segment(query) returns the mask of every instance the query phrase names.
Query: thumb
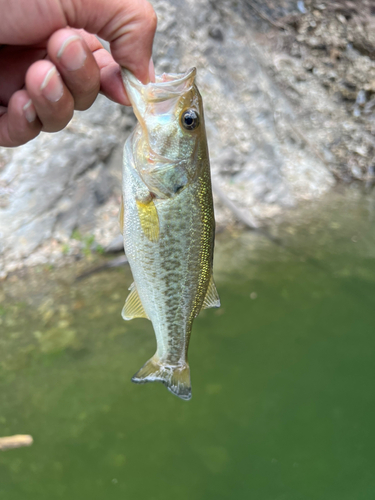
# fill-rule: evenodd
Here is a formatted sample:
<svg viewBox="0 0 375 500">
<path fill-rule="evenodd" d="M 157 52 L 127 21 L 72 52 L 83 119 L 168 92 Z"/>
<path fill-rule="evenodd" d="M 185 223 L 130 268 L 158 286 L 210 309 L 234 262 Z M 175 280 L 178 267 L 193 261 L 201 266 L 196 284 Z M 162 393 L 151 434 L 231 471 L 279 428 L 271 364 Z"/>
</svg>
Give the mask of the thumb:
<svg viewBox="0 0 375 500">
<path fill-rule="evenodd" d="M 77 28 L 82 28 L 91 33 L 96 34 L 110 43 L 111 53 L 116 62 L 130 70 L 138 79 L 145 83 L 149 82 L 149 64 L 152 53 L 152 45 L 157 23 L 157 19 L 154 9 L 148 1 L 144 0 L 75 0 L 68 2 L 60 0 L 62 4 L 66 3 L 74 6 L 74 13 L 66 12 L 68 25 Z"/>
<path fill-rule="evenodd" d="M 0 0 L 0 11 L 2 15 L 0 19 L 0 44 L 15 45 L 37 45 L 45 42 L 56 30 L 67 27 L 82 29 L 99 36 L 109 42 L 113 57 L 120 65 L 129 69 L 137 78 L 146 83 L 149 78 L 149 63 L 152 52 L 152 45 L 157 23 L 156 15 L 150 3 L 145 0 L 11 0 Z"/>
</svg>

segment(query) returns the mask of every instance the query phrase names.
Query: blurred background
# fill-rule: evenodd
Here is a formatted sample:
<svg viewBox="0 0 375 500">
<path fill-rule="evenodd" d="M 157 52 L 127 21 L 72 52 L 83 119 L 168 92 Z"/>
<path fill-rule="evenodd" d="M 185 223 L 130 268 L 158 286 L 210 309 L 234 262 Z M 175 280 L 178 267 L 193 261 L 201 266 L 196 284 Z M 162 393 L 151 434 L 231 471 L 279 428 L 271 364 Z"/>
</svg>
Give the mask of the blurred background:
<svg viewBox="0 0 375 500">
<path fill-rule="evenodd" d="M 198 86 L 203 97 L 213 179 L 217 225 L 215 276 L 223 308 L 203 311 L 195 323 L 189 352 L 192 375 L 193 398 L 189 403 L 176 399 L 159 384 L 136 386 L 129 379 L 154 352 L 155 342 L 151 324 L 144 319 L 123 323 L 120 314 L 132 276 L 123 260 L 117 216 L 120 203 L 122 148 L 136 121 L 131 111 L 100 96 L 90 110 L 76 113 L 68 128 L 56 134 L 43 134 L 25 146 L 0 151 L 0 436 L 31 433 L 35 443 L 29 448 L 0 452 L 0 494 L 5 500 L 83 498 L 195 499 L 318 500 L 373 500 L 375 493 L 373 448 L 375 400 L 374 396 L 375 206 L 373 186 L 375 178 L 375 1 L 279 0 L 154 0 L 158 23 L 154 54 L 157 73 L 183 71 L 194 65 L 198 71 Z"/>
</svg>

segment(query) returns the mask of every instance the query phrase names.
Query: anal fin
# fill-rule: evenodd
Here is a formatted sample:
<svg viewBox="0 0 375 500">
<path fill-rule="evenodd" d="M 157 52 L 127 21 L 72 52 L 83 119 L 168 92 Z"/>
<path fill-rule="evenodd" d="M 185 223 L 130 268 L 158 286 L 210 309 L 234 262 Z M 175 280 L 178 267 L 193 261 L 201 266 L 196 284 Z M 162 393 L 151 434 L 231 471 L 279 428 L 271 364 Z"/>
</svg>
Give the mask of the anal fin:
<svg viewBox="0 0 375 500">
<path fill-rule="evenodd" d="M 220 300 L 213 278 L 212 273 L 211 275 L 209 283 L 209 284 L 204 301 L 203 302 L 202 309 L 212 308 L 215 307 L 217 308 L 221 306 Z"/>
<path fill-rule="evenodd" d="M 122 310 L 122 318 L 125 320 L 130 320 L 136 318 L 143 318 L 150 319 L 145 311 L 135 286 L 134 281 L 129 289 L 130 293 L 127 298 L 124 306 Z"/>
</svg>

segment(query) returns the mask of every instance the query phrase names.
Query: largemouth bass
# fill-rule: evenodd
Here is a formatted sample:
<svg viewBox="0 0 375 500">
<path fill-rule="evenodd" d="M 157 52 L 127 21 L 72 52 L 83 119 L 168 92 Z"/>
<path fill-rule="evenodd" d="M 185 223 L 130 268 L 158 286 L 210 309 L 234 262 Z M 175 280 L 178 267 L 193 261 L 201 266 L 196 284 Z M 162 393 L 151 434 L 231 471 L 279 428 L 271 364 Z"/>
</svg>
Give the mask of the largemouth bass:
<svg viewBox="0 0 375 500">
<path fill-rule="evenodd" d="M 193 321 L 202 309 L 221 306 L 212 275 L 215 220 L 213 207 L 208 150 L 204 122 L 202 100 L 195 83 L 196 70 L 194 68 L 183 74 L 165 74 L 156 78 L 156 82 L 144 85 L 127 70 L 123 70 L 124 83 L 138 121 L 136 128 L 125 143 L 123 169 L 123 218 L 120 211 L 120 224 L 123 229 L 125 251 L 134 279 L 121 316 L 126 320 L 143 317 L 151 320 L 157 340 L 157 353 L 133 376 L 132 381 L 138 383 L 160 381 L 173 393 L 183 399 L 191 399 L 190 369 L 186 358 Z"/>
</svg>

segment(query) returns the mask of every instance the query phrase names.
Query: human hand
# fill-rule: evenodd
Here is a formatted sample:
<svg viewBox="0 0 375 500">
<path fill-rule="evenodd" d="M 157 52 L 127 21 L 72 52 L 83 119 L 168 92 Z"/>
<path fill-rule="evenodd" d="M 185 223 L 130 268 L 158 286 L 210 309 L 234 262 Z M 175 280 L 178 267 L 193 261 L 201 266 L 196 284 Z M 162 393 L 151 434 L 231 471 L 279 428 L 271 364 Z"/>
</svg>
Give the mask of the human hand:
<svg viewBox="0 0 375 500">
<path fill-rule="evenodd" d="M 120 65 L 127 68 L 144 83 L 155 77 L 151 57 L 153 39 L 156 27 L 156 16 L 151 5 L 145 0 L 11 0 L 0 0 L 0 146 L 12 147 L 21 145 L 36 137 L 40 131 L 55 132 L 64 128 L 72 117 L 74 109 L 85 110 L 91 106 L 99 91 L 120 104 L 129 105 L 120 74 Z M 107 52 L 94 34 L 110 42 L 112 55 Z"/>
</svg>

